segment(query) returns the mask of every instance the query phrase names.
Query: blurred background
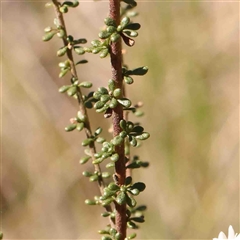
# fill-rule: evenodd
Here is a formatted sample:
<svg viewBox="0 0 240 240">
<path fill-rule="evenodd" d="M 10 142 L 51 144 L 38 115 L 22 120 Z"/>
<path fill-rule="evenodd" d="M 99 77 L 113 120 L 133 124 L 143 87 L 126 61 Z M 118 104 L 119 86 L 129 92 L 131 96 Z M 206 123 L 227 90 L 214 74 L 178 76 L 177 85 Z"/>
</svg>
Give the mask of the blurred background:
<svg viewBox="0 0 240 240">
<path fill-rule="evenodd" d="M 238 150 L 239 84 L 239 3 L 232 1 L 219 2 L 185 1 L 140 1 L 136 10 L 141 14 L 132 20 L 142 24 L 135 46 L 131 48 L 126 46 L 125 62 L 131 68 L 147 65 L 150 72 L 143 77 L 135 77 L 135 84 L 126 87 L 128 95 L 133 102 L 143 101 L 145 115 L 140 119 L 131 116 L 132 121 L 141 121 L 146 130 L 151 133 L 151 138 L 140 148 L 134 150 L 133 154 L 139 154 L 142 160 L 150 162 L 149 169 L 136 169 L 132 177 L 147 184 L 147 188 L 137 199 L 140 204 L 147 204 L 146 221 L 138 232 L 138 239 L 212 239 L 222 231 L 227 232 L 228 226 L 233 225 L 235 231 L 239 233 L 239 154 Z M 77 103 L 66 95 L 58 93 L 59 87 L 69 82 L 69 75 L 59 80 L 59 62 L 64 61 L 65 57 L 58 58 L 55 53 L 62 45 L 61 39 L 55 37 L 49 42 L 42 42 L 43 29 L 48 26 L 53 26 L 54 11 L 44 7 L 45 1 L 2 1 L 2 33 L 2 117 L 1 202 L 1 227 L 6 239 L 100 239 L 97 231 L 107 224 L 107 219 L 101 217 L 102 207 L 85 206 L 84 200 L 98 194 L 98 187 L 82 176 L 82 171 L 92 169 L 91 163 L 81 166 L 79 160 L 83 154 L 81 143 L 85 134 L 76 132 L 66 133 L 63 128 L 69 124 L 69 119 L 76 116 Z M 89 42 L 95 38 L 103 25 L 103 20 L 108 14 L 108 2 L 100 2 L 82 1 L 78 8 L 70 10 L 65 16 L 68 33 L 77 38 L 87 38 Z M 75 60 L 87 59 L 90 63 L 78 66 L 78 73 L 81 81 L 92 81 L 94 85 L 93 90 L 107 82 L 110 76 L 109 58 L 101 59 L 95 55 L 87 54 L 83 56 L 75 56 Z M 109 128 L 109 122 L 92 110 L 91 114 L 93 129 L 99 126 Z M 109 133 L 105 129 L 104 136 L 110 140 Z"/>
</svg>

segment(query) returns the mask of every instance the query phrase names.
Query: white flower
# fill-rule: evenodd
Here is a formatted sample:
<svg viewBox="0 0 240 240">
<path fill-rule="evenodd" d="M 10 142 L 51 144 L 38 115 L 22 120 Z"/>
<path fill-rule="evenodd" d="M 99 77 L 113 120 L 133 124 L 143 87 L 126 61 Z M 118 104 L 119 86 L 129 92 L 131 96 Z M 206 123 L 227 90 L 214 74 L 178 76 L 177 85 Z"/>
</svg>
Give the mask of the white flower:
<svg viewBox="0 0 240 240">
<path fill-rule="evenodd" d="M 235 234 L 233 227 L 230 225 L 228 229 L 228 238 L 226 236 L 223 232 L 220 232 L 218 236 L 218 238 L 213 238 L 213 240 L 225 239 L 231 239 L 240 240 L 240 234 L 235 233 L 237 234 Z"/>
</svg>

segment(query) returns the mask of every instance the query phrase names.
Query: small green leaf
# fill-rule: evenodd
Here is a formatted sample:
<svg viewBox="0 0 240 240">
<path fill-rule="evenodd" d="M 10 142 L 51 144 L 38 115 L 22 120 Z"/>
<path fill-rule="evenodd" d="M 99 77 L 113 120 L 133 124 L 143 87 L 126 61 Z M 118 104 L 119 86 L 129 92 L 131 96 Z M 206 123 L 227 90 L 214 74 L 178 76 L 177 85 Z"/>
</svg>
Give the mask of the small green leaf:
<svg viewBox="0 0 240 240">
<path fill-rule="evenodd" d="M 107 236 L 103 236 L 102 235 L 101 240 L 112 240 L 112 238 Z"/>
<path fill-rule="evenodd" d="M 145 211 L 146 211 L 147 208 L 146 205 L 141 205 L 137 207 L 136 207 L 135 211 L 142 211 L 140 212 Z"/>
<path fill-rule="evenodd" d="M 93 139 L 92 138 L 88 138 L 86 139 L 82 142 L 82 146 L 88 146 L 92 141 L 93 143 Z"/>
<path fill-rule="evenodd" d="M 126 130 L 127 124 L 126 119 L 125 121 L 124 119 L 120 121 L 120 127 L 124 130 Z"/>
<path fill-rule="evenodd" d="M 87 171 L 85 171 L 81 174 L 83 174 L 83 176 L 87 177 L 91 177 L 93 174 Z"/>
<path fill-rule="evenodd" d="M 121 240 L 121 234 L 120 233 L 116 233 L 114 237 L 115 237 L 115 240 Z"/>
<path fill-rule="evenodd" d="M 108 26 L 115 26 L 116 28 L 116 23 L 112 18 L 108 17 L 104 19 L 104 23 Z"/>
<path fill-rule="evenodd" d="M 142 223 L 145 222 L 144 217 L 142 216 L 140 217 L 133 217 L 129 219 L 132 221 L 134 221 L 138 223 Z"/>
<path fill-rule="evenodd" d="M 45 28 L 44 31 L 44 32 L 48 33 L 46 32 L 51 32 L 53 30 L 52 27 L 49 26 Z"/>
<path fill-rule="evenodd" d="M 54 32 L 50 32 L 46 33 L 45 34 L 42 38 L 43 41 L 47 41 L 51 40 L 56 33 L 57 32 L 52 31 Z"/>
<path fill-rule="evenodd" d="M 59 38 L 63 38 L 65 35 L 65 31 L 62 29 L 60 29 L 57 34 L 57 35 Z"/>
<path fill-rule="evenodd" d="M 129 191 L 132 193 L 130 194 L 136 195 L 134 196 L 139 195 L 140 191 L 137 189 L 133 189 Z"/>
<path fill-rule="evenodd" d="M 106 168 L 110 168 L 115 167 L 115 163 L 113 162 L 111 162 L 107 164 L 106 167 Z"/>
<path fill-rule="evenodd" d="M 66 13 L 68 12 L 68 7 L 65 5 L 64 5 L 58 9 L 61 11 L 59 12 Z"/>
<path fill-rule="evenodd" d="M 104 49 L 100 51 L 100 56 L 99 54 L 100 58 L 105 58 L 108 54 L 108 49 Z"/>
<path fill-rule="evenodd" d="M 99 230 L 98 233 L 101 234 L 109 234 L 109 231 L 107 230 Z M 101 215 L 102 215 L 102 214 L 101 213 Z"/>
<path fill-rule="evenodd" d="M 137 235 L 136 233 L 132 233 L 128 238 L 130 239 L 134 239 Z"/>
<path fill-rule="evenodd" d="M 138 16 L 138 12 L 132 11 L 128 11 L 126 14 L 127 16 L 131 18 L 134 17 Z M 135 1 L 135 3 L 136 3 L 136 2 Z"/>
<path fill-rule="evenodd" d="M 87 60 L 82 60 L 78 61 L 75 65 L 82 64 L 84 64 L 88 62 Z"/>
<path fill-rule="evenodd" d="M 117 232 L 117 230 L 113 228 L 110 228 L 109 232 L 111 236 L 115 236 L 115 235 Z M 114 237 L 114 239 L 115 239 L 115 238 Z"/>
<path fill-rule="evenodd" d="M 112 109 L 116 108 L 116 107 L 118 104 L 118 102 L 116 98 L 112 98 L 109 104 L 109 107 Z"/>
<path fill-rule="evenodd" d="M 88 161 L 91 157 L 90 156 L 86 156 L 86 157 L 81 158 L 79 162 L 80 164 L 84 164 L 88 162 Z"/>
<path fill-rule="evenodd" d="M 103 94 L 105 95 L 101 95 L 100 101 L 104 102 L 105 103 L 109 101 L 111 97 L 107 94 Z"/>
<path fill-rule="evenodd" d="M 132 130 L 132 132 L 141 133 L 145 130 L 144 129 L 142 126 L 135 126 Z"/>
<path fill-rule="evenodd" d="M 116 193 L 116 191 L 110 191 L 109 189 L 107 192 L 105 188 L 104 193 L 100 198 L 100 200 L 105 200 L 115 195 Z"/>
<path fill-rule="evenodd" d="M 77 124 L 76 126 L 76 124 L 72 124 L 68 125 L 66 128 L 65 126 L 65 131 L 69 132 L 70 131 L 74 131 L 72 130 L 76 129 Z"/>
<path fill-rule="evenodd" d="M 83 44 L 87 43 L 87 40 L 84 38 L 79 38 L 81 39 L 74 40 L 74 44 Z"/>
<path fill-rule="evenodd" d="M 114 91 L 115 85 L 115 83 L 111 78 L 108 82 L 108 87 L 110 91 Z"/>
<path fill-rule="evenodd" d="M 130 85 L 131 84 L 134 82 L 133 78 L 129 76 L 124 76 L 124 81 L 128 84 Z"/>
<path fill-rule="evenodd" d="M 133 7 L 134 7 L 138 4 L 133 0 L 123 0 L 123 1 Z"/>
<path fill-rule="evenodd" d="M 105 103 L 100 101 L 98 101 L 94 104 L 94 108 L 97 109 L 102 109 L 100 108 L 104 107 Z"/>
<path fill-rule="evenodd" d="M 106 141 L 103 137 L 98 137 L 96 140 L 97 143 L 102 143 Z"/>
<path fill-rule="evenodd" d="M 132 186 L 132 189 L 137 189 L 141 192 L 144 191 L 145 187 L 146 189 L 146 185 L 142 182 L 136 182 L 138 183 L 134 183 Z"/>
<path fill-rule="evenodd" d="M 105 112 L 108 108 L 108 106 L 105 106 L 99 109 L 96 109 L 97 114 L 98 113 L 102 113 Z"/>
<path fill-rule="evenodd" d="M 90 82 L 84 81 L 86 82 L 82 82 L 78 85 L 81 87 L 87 88 L 91 88 L 92 87 L 92 83 Z"/>
<path fill-rule="evenodd" d="M 60 48 L 57 52 L 57 56 L 61 57 L 62 56 L 67 52 L 67 47 L 62 47 L 64 48 Z"/>
<path fill-rule="evenodd" d="M 102 129 L 103 128 L 99 127 L 95 130 L 94 134 L 95 136 L 99 135 L 102 131 Z"/>
<path fill-rule="evenodd" d="M 127 205 L 131 207 L 135 207 L 137 203 L 136 201 L 132 196 L 128 195 L 127 194 L 126 201 Z"/>
<path fill-rule="evenodd" d="M 76 128 L 78 131 L 82 131 L 84 127 L 84 123 L 78 123 Z"/>
<path fill-rule="evenodd" d="M 85 53 L 84 48 L 82 47 L 76 46 L 75 48 L 74 46 L 74 51 L 79 55 L 81 55 Z"/>
<path fill-rule="evenodd" d="M 126 74 L 129 75 L 145 75 L 148 71 L 148 67 L 146 66 L 142 67 L 140 67 L 132 70 L 128 70 Z"/>
<path fill-rule="evenodd" d="M 108 185 L 108 189 L 112 191 L 118 191 L 120 189 L 118 185 L 112 182 Z"/>
<path fill-rule="evenodd" d="M 103 95 L 104 94 L 108 94 L 108 90 L 104 87 L 99 87 L 98 90 L 98 92 L 102 94 Z"/>
<path fill-rule="evenodd" d="M 134 112 L 134 114 L 136 117 L 140 117 L 144 115 L 144 112 L 139 110 L 138 110 Z"/>
<path fill-rule="evenodd" d="M 150 134 L 146 132 L 145 132 L 140 135 L 136 136 L 137 139 L 144 140 L 148 139 L 150 136 Z"/>
<path fill-rule="evenodd" d="M 138 229 L 138 227 L 134 222 L 130 221 L 128 221 L 127 224 L 128 227 L 132 229 Z"/>
<path fill-rule="evenodd" d="M 125 131 L 121 131 L 123 132 L 120 132 L 119 136 L 123 138 L 125 138 L 127 136 L 127 132 Z"/>
<path fill-rule="evenodd" d="M 108 26 L 106 29 L 107 32 L 112 34 L 116 32 L 116 27 L 112 26 Z"/>
<path fill-rule="evenodd" d="M 81 111 L 78 111 L 77 114 L 77 119 L 82 122 L 85 122 L 87 119 L 86 115 L 83 115 Z"/>
<path fill-rule="evenodd" d="M 62 93 L 66 92 L 71 86 L 67 85 L 62 86 L 60 89 L 59 87 L 59 92 Z"/>
<path fill-rule="evenodd" d="M 96 201 L 87 199 L 85 200 L 85 204 L 90 205 L 96 205 L 97 204 Z"/>
<path fill-rule="evenodd" d="M 123 138 L 119 136 L 115 136 L 111 141 L 114 146 L 120 145 L 123 141 L 124 139 Z"/>
<path fill-rule="evenodd" d="M 121 98 L 123 99 L 117 99 L 118 102 L 123 106 L 127 108 L 131 106 L 131 101 L 130 100 L 126 98 Z"/>
<path fill-rule="evenodd" d="M 127 197 L 125 192 L 119 192 L 119 193 L 116 198 L 116 202 L 120 205 L 122 205 L 126 203 Z"/>
<path fill-rule="evenodd" d="M 129 176 L 125 179 L 125 185 L 128 185 L 132 183 L 132 178 L 133 177 Z"/>
<path fill-rule="evenodd" d="M 123 38 L 124 43 L 130 47 L 134 46 L 135 42 L 134 40 L 127 36 L 123 34 L 121 34 L 122 40 Z"/>
<path fill-rule="evenodd" d="M 72 7 L 77 7 L 79 4 L 78 0 L 74 0 L 73 3 Z"/>
<path fill-rule="evenodd" d="M 105 213 L 101 213 L 102 218 L 103 217 L 107 217 L 111 215 L 111 213 L 107 212 L 103 212 Z M 105 232 L 104 234 L 106 234 Z"/>
<path fill-rule="evenodd" d="M 96 47 L 101 46 L 101 43 L 103 43 L 99 40 L 95 40 L 91 41 L 92 46 Z"/>
<path fill-rule="evenodd" d="M 67 68 L 62 70 L 61 71 L 59 75 L 59 79 L 60 78 L 66 75 L 67 73 L 70 69 L 71 68 Z"/>
<path fill-rule="evenodd" d="M 71 43 L 72 43 L 74 39 L 72 35 L 68 35 L 67 37 L 67 41 Z"/>
<path fill-rule="evenodd" d="M 126 28 L 126 29 L 135 30 L 139 30 L 141 26 L 139 23 L 131 23 L 127 25 Z"/>
<path fill-rule="evenodd" d="M 130 19 L 131 18 L 125 17 L 121 20 L 120 25 L 121 25 L 123 29 L 130 23 Z"/>
<path fill-rule="evenodd" d="M 120 97 L 122 92 L 120 88 L 116 88 L 113 92 L 113 96 L 116 98 Z"/>
<path fill-rule="evenodd" d="M 110 160 L 114 162 L 118 161 L 119 157 L 120 156 L 116 153 L 114 154 L 110 157 Z"/>
<path fill-rule="evenodd" d="M 111 33 L 110 33 L 105 30 L 102 31 L 98 34 L 99 38 L 104 39 L 108 38 L 109 36 L 110 38 Z"/>
<path fill-rule="evenodd" d="M 113 198 L 109 198 L 109 199 L 102 201 L 102 206 L 104 207 L 112 203 L 114 199 Z"/>
<path fill-rule="evenodd" d="M 136 31 L 123 30 L 123 32 L 127 35 L 131 37 L 137 37 L 138 36 L 138 32 Z"/>
<path fill-rule="evenodd" d="M 96 175 L 92 175 L 89 179 L 90 182 L 93 182 L 98 180 L 98 175 L 94 174 Z"/>
<path fill-rule="evenodd" d="M 93 97 L 98 100 L 99 100 L 102 94 L 98 91 L 97 91 L 93 93 Z"/>
<path fill-rule="evenodd" d="M 120 38 L 120 34 L 116 33 L 113 33 L 110 38 L 111 41 L 113 42 L 117 42 Z"/>
<path fill-rule="evenodd" d="M 77 91 L 77 87 L 76 86 L 72 86 L 67 90 L 67 94 L 70 96 L 71 96 L 75 95 Z"/>
<path fill-rule="evenodd" d="M 97 47 L 93 49 L 92 52 L 94 54 L 96 54 L 100 52 L 103 48 L 101 47 Z"/>
</svg>

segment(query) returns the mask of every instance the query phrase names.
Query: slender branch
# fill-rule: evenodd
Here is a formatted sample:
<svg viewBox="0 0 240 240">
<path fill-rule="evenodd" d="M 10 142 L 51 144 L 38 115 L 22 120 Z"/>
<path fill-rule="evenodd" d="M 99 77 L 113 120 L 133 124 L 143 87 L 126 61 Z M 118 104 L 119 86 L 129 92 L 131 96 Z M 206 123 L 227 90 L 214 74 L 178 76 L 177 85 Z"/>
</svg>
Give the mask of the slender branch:
<svg viewBox="0 0 240 240">
<path fill-rule="evenodd" d="M 84 105 L 83 97 L 80 87 L 78 87 L 77 90 L 77 96 L 79 107 L 80 113 L 81 111 L 82 115 L 86 116 L 86 120 L 84 124 L 85 133 L 87 137 L 88 138 L 92 136 L 92 132 L 86 108 Z M 66 35 L 62 38 L 64 45 L 64 46 L 68 46 L 68 42 L 66 38 L 67 36 L 67 32 L 64 19 L 62 14 L 59 9 L 60 3 L 56 0 L 52 0 L 52 1 L 54 5 L 56 16 L 59 22 L 60 27 L 64 30 L 65 34 Z M 72 77 L 78 79 L 77 71 L 76 68 L 71 48 L 67 48 L 67 56 L 70 64 Z M 100 172 L 100 177 L 98 179 L 98 183 L 99 189 L 102 195 L 103 195 L 105 184 L 103 179 L 101 176 L 101 168 L 99 164 L 94 164 L 95 172 L 96 170 L 99 174 Z M 92 142 L 89 146 L 92 160 L 95 160 L 94 154 L 96 153 L 96 148 L 94 142 Z M 112 209 L 110 205 L 108 205 L 104 208 L 109 212 L 112 212 Z M 111 225 L 114 226 L 114 220 L 110 218 Z"/>
<path fill-rule="evenodd" d="M 115 83 L 115 87 L 118 88 L 123 89 L 122 66 L 122 51 L 121 40 L 111 44 L 110 54 L 111 60 L 112 74 L 112 78 Z M 115 147 L 115 151 L 119 156 L 119 160 L 115 164 L 115 173 L 117 176 L 119 185 L 123 185 L 125 181 L 126 173 L 125 164 L 124 145 L 123 141 L 121 144 Z M 120 240 L 124 240 L 126 236 L 126 204 L 120 205 L 115 202 L 116 214 L 116 219 L 115 217 L 116 225 L 116 229 L 121 235 Z M 123 110 L 122 106 L 118 105 L 113 111 L 112 119 L 113 125 L 113 136 L 117 136 L 122 131 L 120 127 L 120 122 L 123 118 Z M 120 22 L 120 0 L 110 0 L 110 10 L 109 17 L 115 21 L 118 26 Z"/>
</svg>

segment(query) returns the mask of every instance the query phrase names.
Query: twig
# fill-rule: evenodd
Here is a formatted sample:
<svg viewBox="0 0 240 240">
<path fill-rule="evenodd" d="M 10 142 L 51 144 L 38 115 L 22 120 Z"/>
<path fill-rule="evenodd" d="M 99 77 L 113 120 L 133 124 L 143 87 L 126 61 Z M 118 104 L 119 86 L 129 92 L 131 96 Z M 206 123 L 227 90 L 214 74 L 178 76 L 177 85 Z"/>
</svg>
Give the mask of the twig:
<svg viewBox="0 0 240 240">
<path fill-rule="evenodd" d="M 89 120 L 87 111 L 84 105 L 82 94 L 80 87 L 78 87 L 77 90 L 77 96 L 79 107 L 79 109 L 82 114 L 82 115 L 86 116 L 86 120 L 84 123 L 84 127 L 87 138 L 91 137 L 92 136 L 92 132 Z M 67 32 L 64 19 L 62 14 L 59 9 L 60 3 L 56 0 L 52 0 L 52 1 L 54 5 L 56 16 L 59 22 L 60 27 L 64 30 L 65 34 L 66 35 L 62 38 L 64 45 L 64 46 L 68 46 L 68 42 L 66 38 L 67 36 Z M 77 71 L 75 65 L 73 56 L 72 51 L 72 49 L 67 48 L 67 56 L 70 64 L 72 77 L 78 79 Z M 101 176 L 101 168 L 99 164 L 94 164 L 95 171 L 99 172 L 100 177 L 98 179 L 98 184 L 101 194 L 103 194 L 105 185 L 103 178 Z M 95 159 L 94 155 L 96 152 L 96 148 L 94 142 L 90 142 L 92 143 L 89 146 L 89 148 L 91 153 L 91 157 L 94 162 Z M 112 209 L 110 205 L 108 205 L 104 208 L 109 212 L 112 212 Z M 114 220 L 111 218 L 109 218 L 112 226 L 114 225 Z"/>
<path fill-rule="evenodd" d="M 122 66 L 122 51 L 121 40 L 111 44 L 110 54 L 111 60 L 112 74 L 112 78 L 115 83 L 115 87 L 118 88 L 123 89 Z M 115 173 L 117 176 L 119 185 L 123 185 L 125 181 L 126 173 L 125 165 L 124 144 L 124 140 L 121 144 L 116 146 L 115 149 L 119 156 L 119 160 L 115 164 Z M 126 237 L 126 204 L 120 205 L 115 202 L 116 214 L 115 220 L 116 222 L 116 230 L 120 233 L 121 237 L 120 240 L 124 240 Z M 112 119 L 113 125 L 113 137 L 117 136 L 122 131 L 120 127 L 120 122 L 123 118 L 123 110 L 122 106 L 118 105 L 113 111 Z M 110 12 L 109 17 L 115 21 L 118 26 L 120 22 L 120 0 L 110 0 Z"/>
</svg>

